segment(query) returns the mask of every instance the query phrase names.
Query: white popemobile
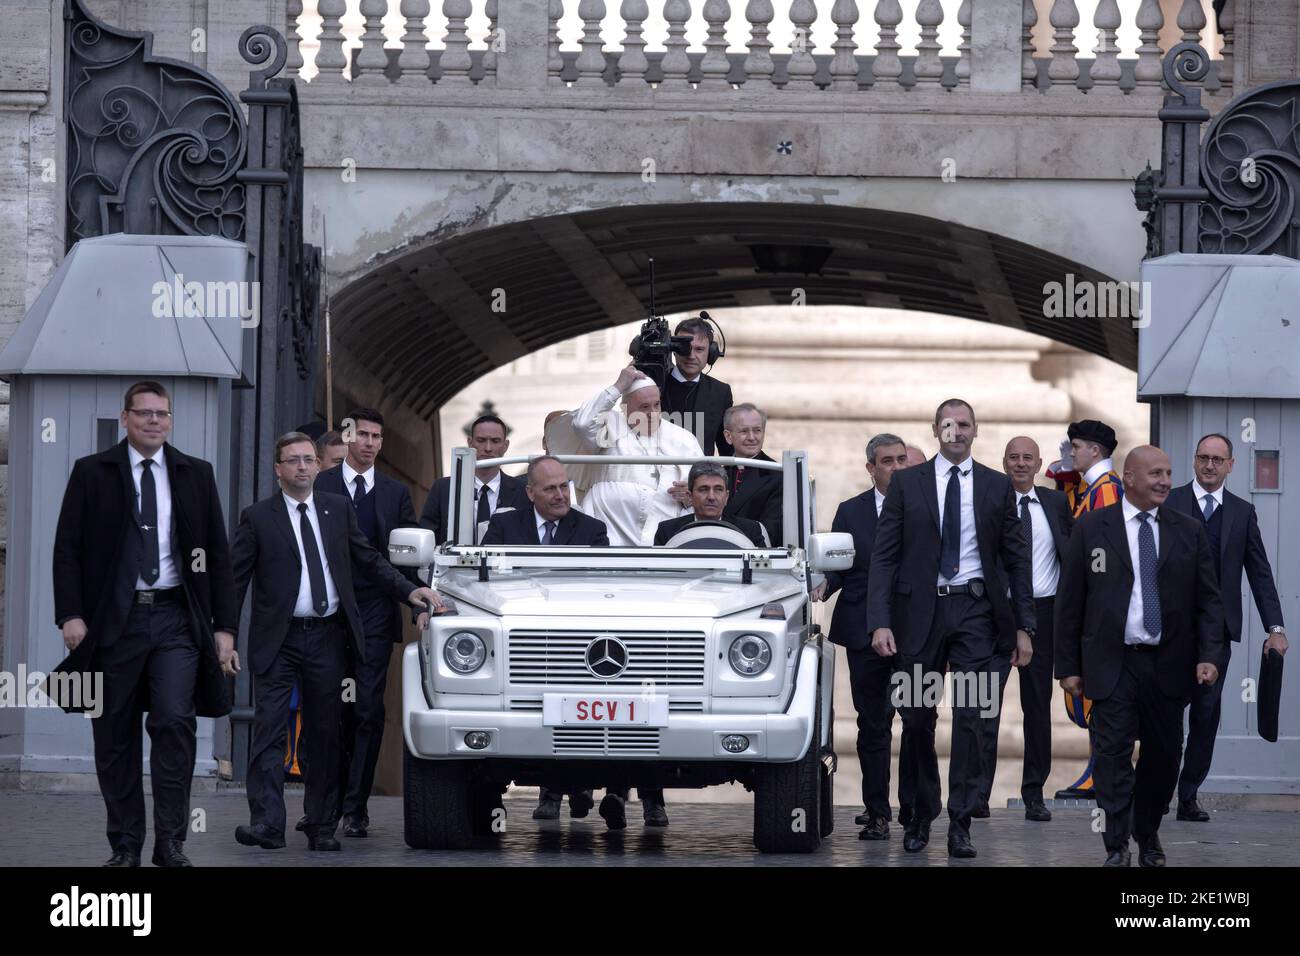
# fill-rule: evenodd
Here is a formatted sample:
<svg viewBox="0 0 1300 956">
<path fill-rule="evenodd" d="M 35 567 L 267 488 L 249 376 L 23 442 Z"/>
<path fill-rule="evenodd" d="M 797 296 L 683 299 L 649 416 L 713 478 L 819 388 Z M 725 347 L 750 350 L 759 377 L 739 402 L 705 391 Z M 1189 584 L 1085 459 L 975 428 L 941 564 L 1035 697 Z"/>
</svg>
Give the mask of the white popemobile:
<svg viewBox="0 0 1300 956">
<path fill-rule="evenodd" d="M 696 521 L 660 548 L 473 545 L 474 451 L 458 447 L 453 454 L 449 541 L 438 548 L 429 530 L 410 528 L 392 530 L 388 544 L 393 564 L 420 568 L 449 606 L 403 654 L 404 803 L 406 843 L 417 849 L 461 848 L 502 829 L 501 796 L 510 782 L 564 790 L 632 786 L 701 787 L 737 781 L 755 793 L 753 842 L 763 852 L 812 852 L 830 832 L 834 754 L 831 741 L 834 653 L 812 621 L 809 599 L 815 573 L 849 568 L 854 544 L 848 533 L 812 533 L 813 499 L 805 452 L 785 452 L 780 463 L 712 456 L 706 460 L 782 471 L 784 548 L 756 549 L 746 536 L 724 522 Z M 559 455 L 565 464 L 695 463 L 684 459 Z M 528 456 L 483 461 L 482 466 L 524 464 Z"/>
</svg>

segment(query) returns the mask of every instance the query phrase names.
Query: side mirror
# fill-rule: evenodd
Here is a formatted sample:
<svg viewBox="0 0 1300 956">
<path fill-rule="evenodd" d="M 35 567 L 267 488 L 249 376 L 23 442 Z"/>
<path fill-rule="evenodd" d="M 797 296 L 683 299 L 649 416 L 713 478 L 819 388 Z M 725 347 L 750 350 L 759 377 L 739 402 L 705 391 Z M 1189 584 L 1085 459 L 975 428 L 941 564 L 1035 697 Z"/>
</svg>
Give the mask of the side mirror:
<svg viewBox="0 0 1300 956">
<path fill-rule="evenodd" d="M 826 532 L 811 534 L 808 540 L 807 555 L 809 566 L 813 572 L 839 571 L 846 570 L 852 566 L 856 552 L 852 535 L 845 532 Z"/>
<path fill-rule="evenodd" d="M 388 546 L 389 559 L 393 565 L 400 566 L 423 568 L 433 564 L 436 547 L 436 538 L 434 532 L 426 528 L 395 528 L 390 534 Z"/>
</svg>

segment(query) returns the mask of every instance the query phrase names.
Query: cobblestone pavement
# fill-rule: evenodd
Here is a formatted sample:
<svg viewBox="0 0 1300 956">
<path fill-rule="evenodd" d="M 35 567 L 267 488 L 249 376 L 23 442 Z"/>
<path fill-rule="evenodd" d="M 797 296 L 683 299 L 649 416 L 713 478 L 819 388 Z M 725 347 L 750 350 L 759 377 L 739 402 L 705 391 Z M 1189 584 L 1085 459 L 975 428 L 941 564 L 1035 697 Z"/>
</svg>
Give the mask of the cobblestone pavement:
<svg viewBox="0 0 1300 956">
<path fill-rule="evenodd" d="M 990 820 L 974 821 L 971 835 L 980 855 L 975 861 L 948 861 L 942 821 L 937 821 L 930 847 L 919 855 L 904 854 L 899 826 L 894 824 L 889 842 L 871 843 L 857 840 L 853 806 L 836 807 L 836 829 L 816 854 L 796 856 L 759 855 L 751 843 L 752 808 L 742 803 L 674 803 L 674 791 L 667 792 L 671 824 L 666 830 L 645 830 L 640 823 L 640 804 L 628 803 L 629 829 L 610 833 L 594 810 L 585 820 L 569 820 L 566 808 L 560 821 L 539 823 L 530 818 L 535 801 L 522 797 L 508 797 L 506 833 L 480 841 L 472 851 L 434 853 L 409 850 L 402 840 L 402 800 L 392 797 L 372 797 L 370 838 L 342 840 L 342 852 L 309 854 L 304 835 L 290 832 L 286 849 L 271 851 L 239 846 L 232 837 L 236 826 L 247 821 L 247 802 L 241 790 L 196 794 L 193 805 L 206 816 L 206 832 L 190 833 L 186 851 L 199 866 L 589 866 L 729 865 L 734 866 L 996 866 L 1099 865 L 1104 857 L 1100 836 L 1090 830 L 1091 814 L 1085 809 L 1058 809 L 1049 824 L 1027 823 L 1019 810 L 994 809 Z M 110 854 L 103 833 L 104 807 L 98 794 L 0 791 L 0 865 L 97 865 Z M 1209 824 L 1179 823 L 1170 814 L 1160 832 L 1171 866 L 1272 866 L 1300 864 L 1300 812 L 1226 809 L 1215 813 Z M 302 791 L 286 794 L 291 822 L 301 813 Z"/>
</svg>

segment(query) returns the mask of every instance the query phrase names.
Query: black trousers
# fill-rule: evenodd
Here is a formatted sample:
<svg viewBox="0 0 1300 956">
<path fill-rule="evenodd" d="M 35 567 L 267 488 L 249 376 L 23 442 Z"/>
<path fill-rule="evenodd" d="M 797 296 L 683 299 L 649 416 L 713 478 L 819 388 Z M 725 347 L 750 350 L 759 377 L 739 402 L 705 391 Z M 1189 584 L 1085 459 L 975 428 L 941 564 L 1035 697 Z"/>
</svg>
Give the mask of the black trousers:
<svg viewBox="0 0 1300 956">
<path fill-rule="evenodd" d="M 1090 718 L 1095 758 L 1094 777 L 1097 803 L 1105 818 L 1104 842 L 1109 853 L 1127 846 L 1131 835 L 1141 842 L 1155 834 L 1176 787 L 1182 743 L 1182 712 L 1187 700 L 1164 695 L 1157 680 L 1157 653 L 1154 647 L 1125 646 L 1122 670 L 1115 688 L 1105 700 L 1094 700 Z M 1132 759 L 1135 739 L 1142 743 L 1135 770 Z"/>
<path fill-rule="evenodd" d="M 310 619 L 310 627 L 292 623 L 277 656 L 267 672 L 254 675 L 254 726 L 247 778 L 250 821 L 282 834 L 285 830 L 284 765 L 289 705 L 295 681 L 300 683 L 305 739 L 300 741 L 306 752 L 304 809 L 307 818 L 306 833 L 331 835 L 338 823 L 339 760 L 342 683 L 346 670 L 348 636 L 339 614 L 327 619 Z"/>
<path fill-rule="evenodd" d="M 995 632 L 992 609 L 987 598 L 958 594 L 937 598 L 930 631 L 919 653 L 899 654 L 899 666 L 911 679 L 913 695 L 900 709 L 905 733 L 913 736 L 911 756 L 916 775 L 915 820 L 929 824 L 942 812 L 941 789 L 935 743 L 936 708 L 924 705 L 914 678 L 918 664 L 924 678 L 941 680 L 945 671 L 951 670 L 958 679 L 968 678 L 973 682 L 987 681 L 992 666 Z M 980 797 L 983 735 L 978 701 L 954 695 L 948 802 L 950 828 L 968 830 L 972 813 Z"/>
<path fill-rule="evenodd" d="M 146 823 L 143 783 L 143 742 L 140 723 L 147 704 L 148 716 L 144 723 L 151 740 L 150 769 L 153 798 L 155 841 L 185 839 L 189 824 L 191 783 L 196 759 L 196 723 L 194 697 L 200 650 L 190 628 L 188 610 L 182 602 L 132 606 L 123 633 L 112 643 L 95 651 L 95 669 L 103 672 L 102 713 L 92 720 L 96 772 L 107 811 L 107 838 L 114 851 L 140 852 L 144 842 Z"/>
<path fill-rule="evenodd" d="M 366 634 L 362 659 L 353 662 L 349 672 L 356 680 L 355 703 L 344 703 L 341 737 L 340 769 L 341 773 L 341 816 L 368 821 L 368 802 L 381 749 L 386 718 L 385 693 L 393 644 L 387 630 L 392 614 L 392 602 L 385 601 L 374 605 L 361 605 L 360 611 Z"/>
<path fill-rule="evenodd" d="M 1222 657 L 1218 662 L 1219 678 L 1211 685 L 1198 685 L 1188 706 L 1188 729 L 1182 770 L 1178 783 L 1178 800 L 1186 801 L 1195 799 L 1210 770 L 1221 713 L 1221 700 L 1231 653 L 1231 642 L 1225 632 Z"/>
<path fill-rule="evenodd" d="M 1043 788 L 1051 769 L 1051 702 L 1053 695 L 1053 629 L 1054 597 L 1035 599 L 1038 628 L 1032 639 L 1033 654 L 1028 666 L 1018 667 L 1020 701 L 1023 714 L 1024 754 L 1022 772 L 1021 795 L 1025 803 L 1043 802 Z M 996 770 L 1001 707 L 1011 668 L 1009 653 L 996 653 L 992 663 L 997 677 L 998 712 L 992 717 L 982 721 L 984 774 L 981 786 L 981 798 L 984 803 L 989 803 Z"/>
<path fill-rule="evenodd" d="M 889 795 L 893 710 L 891 699 L 891 676 L 894 670 L 894 658 L 880 656 L 869 646 L 864 649 L 846 649 L 852 700 L 857 716 L 857 730 L 856 747 L 862 775 L 862 800 L 865 811 L 872 816 L 891 821 L 892 815 Z M 911 776 L 910 757 L 900 753 L 900 802 L 906 805 L 901 793 L 903 776 Z"/>
</svg>

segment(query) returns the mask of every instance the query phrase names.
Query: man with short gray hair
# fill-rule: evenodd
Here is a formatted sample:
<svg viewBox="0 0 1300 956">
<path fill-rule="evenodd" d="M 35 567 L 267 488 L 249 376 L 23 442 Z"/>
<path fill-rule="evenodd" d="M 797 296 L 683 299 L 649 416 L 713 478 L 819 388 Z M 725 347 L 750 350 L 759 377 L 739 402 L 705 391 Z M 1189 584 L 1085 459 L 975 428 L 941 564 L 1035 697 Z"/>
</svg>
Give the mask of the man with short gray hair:
<svg viewBox="0 0 1300 956">
<path fill-rule="evenodd" d="M 747 468 L 743 465 L 727 468 L 728 501 L 724 514 L 756 521 L 763 525 L 772 544 L 779 547 L 782 543 L 782 500 L 783 484 L 781 472 L 763 468 Z M 723 432 L 736 457 L 772 462 L 771 458 L 762 451 L 767 421 L 766 412 L 751 403 L 742 403 L 728 408 L 723 417 Z"/>
</svg>

